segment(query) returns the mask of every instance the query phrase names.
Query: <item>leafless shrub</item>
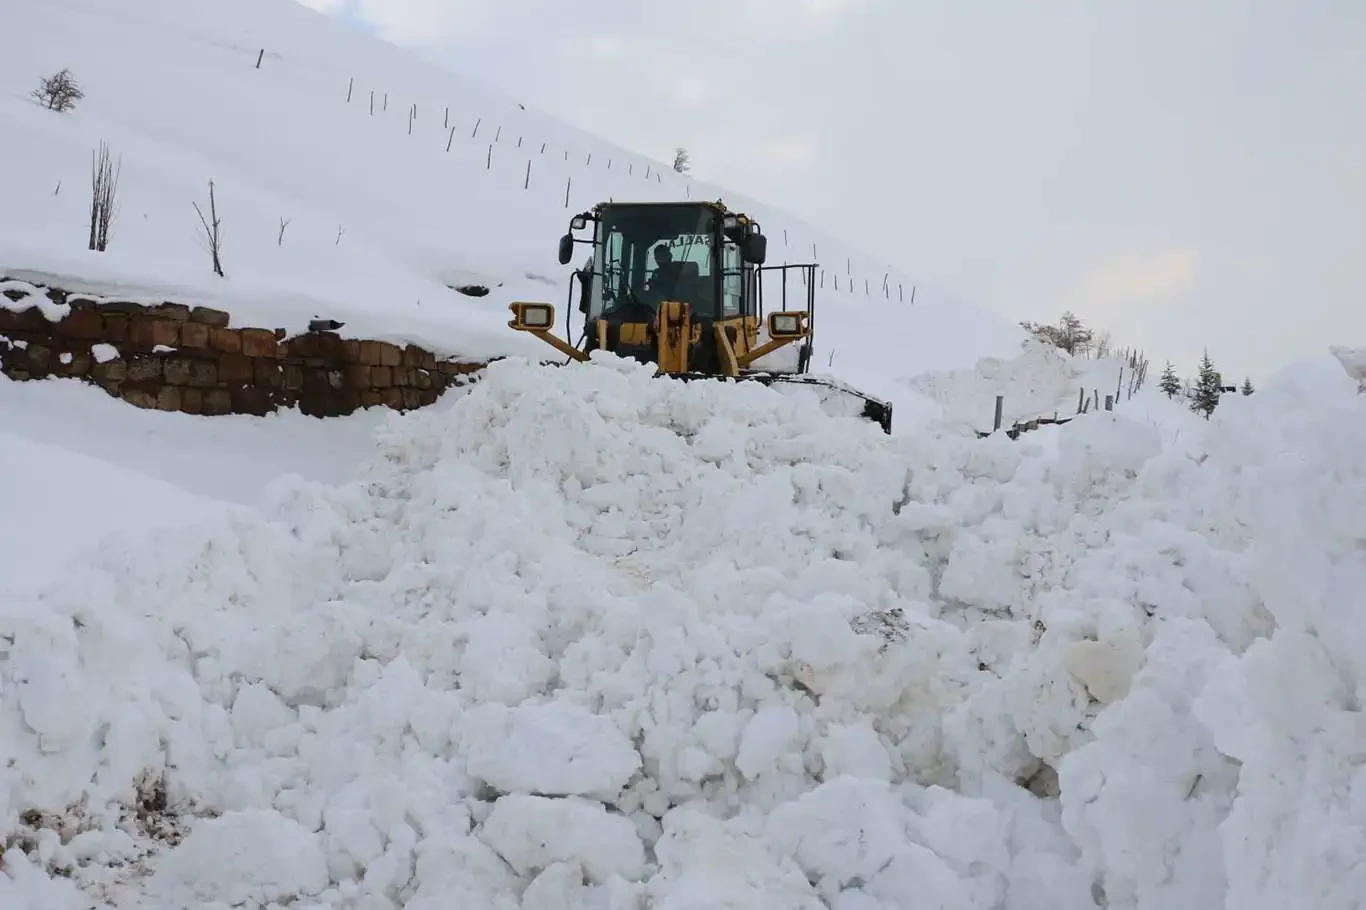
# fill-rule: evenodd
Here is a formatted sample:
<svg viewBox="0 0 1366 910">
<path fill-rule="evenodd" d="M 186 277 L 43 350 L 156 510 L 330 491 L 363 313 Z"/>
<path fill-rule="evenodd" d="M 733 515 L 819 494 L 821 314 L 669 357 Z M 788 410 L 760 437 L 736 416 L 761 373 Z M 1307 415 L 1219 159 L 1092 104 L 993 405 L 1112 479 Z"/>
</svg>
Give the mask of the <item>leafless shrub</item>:
<svg viewBox="0 0 1366 910">
<path fill-rule="evenodd" d="M 84 93 L 67 67 L 57 73 L 40 81 L 40 86 L 32 91 L 32 96 L 50 110 L 64 112 L 72 109 L 77 101 L 84 97 Z"/>
<path fill-rule="evenodd" d="M 281 217 L 279 221 L 279 231 L 277 239 L 277 246 L 282 246 L 283 238 L 285 231 L 291 220 Z"/>
<path fill-rule="evenodd" d="M 199 217 L 208 251 L 211 255 L 213 271 L 218 277 L 224 277 L 224 273 L 221 263 L 221 222 L 216 211 L 216 202 L 214 188 L 214 182 L 209 180 L 209 204 L 210 214 L 207 219 L 197 203 L 192 203 Z"/>
<path fill-rule="evenodd" d="M 117 211 L 116 197 L 118 180 L 121 169 L 121 157 L 116 167 L 112 161 L 107 143 L 102 141 L 98 149 L 92 153 L 92 196 L 90 210 L 88 250 L 103 252 L 107 249 L 110 228 Z"/>
</svg>

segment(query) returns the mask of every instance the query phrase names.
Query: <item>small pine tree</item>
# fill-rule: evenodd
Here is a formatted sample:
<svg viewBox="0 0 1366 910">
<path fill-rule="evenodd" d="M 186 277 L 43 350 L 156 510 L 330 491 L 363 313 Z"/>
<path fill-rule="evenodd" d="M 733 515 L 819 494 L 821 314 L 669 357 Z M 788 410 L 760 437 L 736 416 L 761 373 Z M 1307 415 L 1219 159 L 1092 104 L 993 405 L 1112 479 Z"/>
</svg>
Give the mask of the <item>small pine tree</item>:
<svg viewBox="0 0 1366 910">
<path fill-rule="evenodd" d="M 1190 406 L 1192 410 L 1203 415 L 1208 419 L 1219 402 L 1221 391 L 1221 380 L 1206 350 L 1202 358 L 1196 380 L 1190 396 Z"/>
<path fill-rule="evenodd" d="M 1058 327 L 1060 340 L 1058 346 L 1072 355 L 1085 354 L 1091 349 L 1094 335 L 1092 330 L 1085 327 L 1079 318 L 1070 311 L 1065 311 L 1060 319 Z"/>
<path fill-rule="evenodd" d="M 1249 378 L 1245 378 L 1240 388 L 1241 394 L 1245 396 L 1253 394 L 1255 390 Z"/>
<path fill-rule="evenodd" d="M 1181 381 L 1177 376 L 1171 362 L 1167 361 L 1164 369 L 1160 377 L 1159 388 L 1169 399 L 1174 399 L 1174 397 L 1182 392 L 1182 385 Z"/>
<path fill-rule="evenodd" d="M 690 169 L 690 158 L 686 149 L 682 147 L 677 147 L 673 164 L 673 168 L 676 172 L 683 173 L 687 173 Z"/>
</svg>

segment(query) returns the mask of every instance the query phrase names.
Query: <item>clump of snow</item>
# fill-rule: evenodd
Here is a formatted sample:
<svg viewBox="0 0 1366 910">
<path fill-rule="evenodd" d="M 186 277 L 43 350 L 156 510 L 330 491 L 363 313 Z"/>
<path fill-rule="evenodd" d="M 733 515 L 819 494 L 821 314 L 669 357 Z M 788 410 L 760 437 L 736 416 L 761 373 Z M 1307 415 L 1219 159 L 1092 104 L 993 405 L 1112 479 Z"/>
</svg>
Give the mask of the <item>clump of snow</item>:
<svg viewBox="0 0 1366 910">
<path fill-rule="evenodd" d="M 101 342 L 92 345 L 91 349 L 92 355 L 97 363 L 104 363 L 119 358 L 121 355 L 117 347 L 108 343 Z"/>
<path fill-rule="evenodd" d="M 954 907 L 1091 908 L 1347 906 L 1360 889 L 1360 716 L 1354 687 L 1366 670 L 1359 614 L 1366 582 L 1366 399 L 1316 366 L 1295 372 L 1207 420 L 1197 453 L 1121 412 L 1088 415 L 1059 430 L 1052 445 L 950 434 L 889 438 L 864 420 L 832 418 L 763 386 L 650 379 L 650 367 L 600 356 L 592 364 L 559 370 L 504 360 L 433 408 L 385 423 L 376 459 L 350 484 L 282 483 L 266 505 L 144 540 L 107 540 L 95 559 L 41 593 L 0 603 L 0 753 L 10 771 L 0 817 L 84 803 L 91 831 L 116 829 L 141 773 L 166 769 L 169 811 L 197 817 L 125 891 L 170 903 L 273 900 L 350 907 L 877 908 L 921 902 Z M 96 877 L 89 859 L 72 872 L 78 883 Z"/>
<path fill-rule="evenodd" d="M 50 299 L 46 290 L 25 281 L 14 279 L 0 280 L 0 307 L 19 314 L 35 308 L 50 322 L 59 322 L 70 313 L 70 305 L 66 303 L 57 303 Z"/>
<path fill-rule="evenodd" d="M 268 808 L 232 812 L 200 822 L 176 849 L 169 853 L 148 881 L 147 893 L 167 906 L 193 906 L 218 902 L 230 906 L 249 904 L 258 906 L 320 894 L 328 885 L 328 867 L 319 836 L 294 820 Z"/>
</svg>

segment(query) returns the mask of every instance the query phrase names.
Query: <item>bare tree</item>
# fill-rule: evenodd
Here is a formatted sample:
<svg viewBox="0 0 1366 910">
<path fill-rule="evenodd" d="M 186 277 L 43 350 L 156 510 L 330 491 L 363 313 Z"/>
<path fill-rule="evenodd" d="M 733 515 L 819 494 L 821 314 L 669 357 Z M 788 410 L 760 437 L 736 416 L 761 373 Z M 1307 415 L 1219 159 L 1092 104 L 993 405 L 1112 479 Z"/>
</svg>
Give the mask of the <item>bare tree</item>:
<svg viewBox="0 0 1366 910">
<path fill-rule="evenodd" d="M 31 95 L 50 110 L 64 112 L 74 107 L 76 101 L 84 97 L 84 93 L 75 80 L 68 68 L 64 68 L 57 73 L 41 80 L 38 88 L 34 89 Z"/>
<path fill-rule="evenodd" d="M 117 166 L 111 161 L 108 145 L 101 140 L 99 148 L 92 153 L 92 196 L 90 210 L 88 250 L 104 252 L 107 248 L 110 228 L 117 211 L 116 197 L 118 180 L 121 169 L 121 156 Z"/>
<path fill-rule="evenodd" d="M 277 239 L 277 246 L 282 246 L 283 238 L 285 231 L 291 220 L 281 217 L 279 221 L 279 231 Z"/>
<path fill-rule="evenodd" d="M 197 202 L 192 204 L 198 214 L 212 260 L 213 272 L 220 277 L 224 277 L 224 273 L 221 263 L 221 222 L 216 211 L 216 202 L 214 188 L 214 182 L 209 180 L 209 200 L 210 216 L 206 219 Z"/>
</svg>

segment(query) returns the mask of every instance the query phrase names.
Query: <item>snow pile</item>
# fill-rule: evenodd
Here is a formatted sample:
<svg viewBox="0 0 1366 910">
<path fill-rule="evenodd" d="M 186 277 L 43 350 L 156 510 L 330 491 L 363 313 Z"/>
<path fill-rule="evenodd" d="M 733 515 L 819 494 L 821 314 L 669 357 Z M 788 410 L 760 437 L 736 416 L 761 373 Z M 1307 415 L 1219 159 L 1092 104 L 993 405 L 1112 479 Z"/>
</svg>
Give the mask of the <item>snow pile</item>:
<svg viewBox="0 0 1366 910">
<path fill-rule="evenodd" d="M 505 361 L 434 409 L 390 421 L 365 476 L 345 486 L 283 483 L 260 513 L 235 512 L 194 532 L 107 543 L 99 560 L 32 601 L 11 599 L 0 614 L 1 815 L 7 830 L 35 831 L 34 861 L 143 906 L 287 904 L 347 908 L 870 908 L 1348 907 L 1363 888 L 1360 844 L 1366 827 L 1359 693 L 1366 653 L 1359 617 L 1366 588 L 1366 403 L 1339 367 L 1334 381 L 1315 364 L 1214 415 L 1200 456 L 1164 451 L 1158 428 L 1104 412 L 1071 423 L 1053 446 L 960 436 L 889 438 L 867 421 L 835 419 L 764 386 L 648 380 L 649 368 L 605 359 L 569 370 Z M 189 833 L 164 840 L 131 814 L 149 770 L 167 775 L 168 811 Z M 59 836 L 27 812 L 69 813 L 77 806 L 83 834 Z M 39 868 L 5 859 L 12 892 L 36 893 Z"/>
<path fill-rule="evenodd" d="M 1020 354 L 1011 358 L 983 357 L 970 367 L 926 371 L 899 381 L 901 386 L 927 398 L 933 405 L 920 411 L 930 420 L 975 431 L 992 429 L 996 396 L 1003 396 L 1003 425 L 1040 417 L 1071 416 L 1077 412 L 1081 392 L 1089 401 L 1098 395 L 1101 402 L 1121 386 L 1127 392 L 1130 370 L 1122 360 L 1112 358 L 1088 359 L 1073 356 L 1043 340 L 1031 337 L 1023 343 Z"/>
<path fill-rule="evenodd" d="M 0 591 L 39 583 L 63 573 L 71 562 L 110 533 L 130 534 L 146 528 L 192 524 L 222 514 L 224 504 L 186 493 L 158 479 L 0 430 L 0 511 L 7 519 L 0 522 Z"/>
<path fill-rule="evenodd" d="M 159 480 L 195 497 L 251 505 L 272 480 L 289 474 L 330 483 L 348 480 L 356 467 L 374 455 L 374 432 L 389 412 L 381 407 L 321 421 L 291 409 L 265 417 L 238 415 L 207 417 L 134 408 L 98 388 L 70 380 L 12 381 L 0 374 L 0 409 L 4 430 L 28 444 L 63 451 L 0 456 L 6 472 L 0 484 L 13 484 L 10 502 L 33 502 L 43 515 L 30 517 L 29 522 L 64 522 L 67 529 L 30 535 L 40 541 L 70 541 L 86 536 L 105 521 L 126 533 L 134 514 L 110 511 L 105 504 L 144 502 L 147 510 L 171 515 L 183 511 L 185 497 L 168 490 L 156 493 L 146 481 Z M 0 524 L 0 546 L 9 549 L 9 534 L 17 541 L 31 537 L 23 524 Z M 100 513 L 93 518 L 86 514 L 88 507 Z"/>
</svg>

